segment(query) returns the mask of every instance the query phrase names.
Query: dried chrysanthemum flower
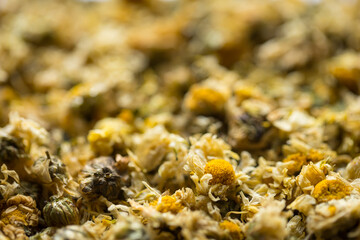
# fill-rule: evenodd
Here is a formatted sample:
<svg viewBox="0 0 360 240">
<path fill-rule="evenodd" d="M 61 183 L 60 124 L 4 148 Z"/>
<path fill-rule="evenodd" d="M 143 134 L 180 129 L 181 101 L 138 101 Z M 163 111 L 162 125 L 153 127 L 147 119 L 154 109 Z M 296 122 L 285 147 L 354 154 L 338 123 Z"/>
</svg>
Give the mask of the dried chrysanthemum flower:
<svg viewBox="0 0 360 240">
<path fill-rule="evenodd" d="M 156 207 L 156 210 L 163 213 L 168 212 L 175 214 L 182 210 L 184 207 L 174 196 L 170 196 L 166 195 L 167 196 L 163 196 L 156 200 L 150 203 L 150 205 Z"/>
<path fill-rule="evenodd" d="M 2 136 L 4 137 L 0 137 L 0 159 L 2 163 L 16 162 L 21 159 L 25 157 L 25 147 L 22 143 L 22 142 L 12 137 L 8 136 Z"/>
<path fill-rule="evenodd" d="M 223 159 L 215 159 L 210 161 L 205 165 L 204 172 L 206 174 L 211 174 L 212 178 L 209 183 L 212 185 L 217 184 L 230 185 L 234 183 L 235 181 L 235 172 L 232 165 L 227 161 Z"/>
<path fill-rule="evenodd" d="M 38 219 L 40 212 L 36 207 L 36 203 L 31 197 L 22 195 L 17 195 L 8 199 L 6 203 L 7 208 L 1 213 L 0 220 L 6 224 L 11 224 L 17 226 L 31 226 L 33 227 L 38 225 Z"/>
<path fill-rule="evenodd" d="M 346 177 L 347 179 L 354 180 L 358 178 L 360 178 L 360 157 L 357 157 L 351 161 L 346 167 L 346 173 L 345 171 Z"/>
<path fill-rule="evenodd" d="M 193 85 L 187 95 L 185 99 L 185 104 L 186 108 L 196 113 L 201 114 L 214 114 L 221 113 L 224 107 L 225 101 L 226 103 L 226 98 L 223 93 L 220 92 L 216 89 L 209 87 L 198 85 Z"/>
<path fill-rule="evenodd" d="M 247 225 L 246 235 L 248 239 L 266 239 L 270 240 L 285 239 L 287 232 L 286 226 L 287 218 L 282 211 L 285 205 L 285 201 L 279 201 L 269 200 L 269 202 L 262 208 L 260 210 L 254 217 Z"/>
<path fill-rule="evenodd" d="M 0 239 L 109 239 L 267 239 L 358 239 L 360 235 L 359 173 L 357 156 L 360 150 L 360 93 L 359 16 L 360 0 L 344 1 L 312 1 L 308 0 L 262 1 L 193 1 L 131 0 L 88 1 L 60 0 L 0 1 L 0 159 L 1 165 L 0 184 Z M 43 209 L 43 220 L 34 203 Z M 58 157 L 44 155 L 45 151 L 56 153 Z"/>
<path fill-rule="evenodd" d="M 15 137 L 6 134 L 0 137 L 0 162 L 6 164 L 8 168 L 16 171 L 20 178 L 27 178 L 26 167 L 32 163 L 29 161 L 29 157 L 26 147 L 23 143 L 23 139 Z M 2 132 L 0 132 L 0 135 L 2 135 Z"/>
<path fill-rule="evenodd" d="M 134 142 L 135 148 L 134 152 L 137 157 L 134 161 L 144 170 L 142 171 L 150 172 L 158 168 L 166 156 L 170 149 L 170 143 L 171 139 L 170 135 L 163 126 L 160 125 L 156 127 L 148 130 L 142 135 L 138 138 L 134 138 Z"/>
<path fill-rule="evenodd" d="M 72 200 L 66 197 L 61 197 L 57 198 L 56 196 L 52 196 L 49 201 L 45 206 L 43 209 L 43 214 L 46 224 L 49 226 L 61 227 L 66 225 L 79 224 L 80 216 L 79 217 L 79 212 Z"/>
<path fill-rule="evenodd" d="M 4 224 L 1 220 L 0 223 L 0 227 L 2 235 L 0 236 L 7 240 L 8 239 L 15 239 L 24 240 L 28 239 L 28 238 L 25 231 L 22 227 L 16 226 L 9 224 Z"/>
<path fill-rule="evenodd" d="M 302 168 L 304 164 L 305 165 L 311 162 L 316 163 L 324 159 L 325 158 L 325 154 L 319 151 L 314 149 L 310 149 L 310 150 L 307 154 L 301 153 L 296 153 L 288 155 L 283 161 L 284 163 L 288 163 L 286 166 L 288 170 L 288 175 L 292 175 L 299 172 Z"/>
<path fill-rule="evenodd" d="M 91 220 L 87 221 L 81 225 L 71 225 L 65 226 L 61 228 L 53 228 L 49 227 L 47 231 L 49 236 L 53 239 L 57 239 L 61 240 L 68 239 L 76 239 L 80 240 L 93 239 L 108 239 L 103 237 L 105 231 L 109 229 L 110 227 L 116 220 L 112 220 L 110 216 L 105 215 L 101 214 L 96 217 L 93 217 Z"/>
<path fill-rule="evenodd" d="M 79 225 L 71 225 L 61 228 L 58 229 L 52 237 L 51 235 L 52 238 L 58 240 L 71 239 L 84 240 L 93 237 L 83 226 Z"/>
<path fill-rule="evenodd" d="M 343 180 L 336 178 L 332 178 L 334 179 L 325 179 L 318 183 L 316 185 L 312 194 L 313 197 L 319 202 L 324 202 L 329 201 L 333 199 L 341 199 L 349 195 L 352 189 L 352 187 L 344 182 Z"/>
<path fill-rule="evenodd" d="M 80 187 L 82 194 L 87 197 L 92 198 L 103 196 L 111 200 L 119 199 L 123 197 L 123 192 L 122 187 L 129 185 L 129 176 L 127 172 L 120 174 L 118 170 L 114 166 L 115 162 L 112 158 L 108 157 L 101 157 L 91 161 L 90 163 L 86 165 L 79 175 Z"/>
<path fill-rule="evenodd" d="M 290 239 L 304 239 L 306 235 L 305 228 L 306 230 L 306 225 L 305 218 L 299 215 L 294 215 L 289 221 L 287 225 L 288 234 L 287 238 Z"/>
<path fill-rule="evenodd" d="M 0 184 L 0 199 L 4 199 L 7 200 L 7 199 L 15 194 L 19 188 L 20 180 L 18 174 L 13 170 L 8 170 L 7 166 L 3 163 L 1 167 L 1 172 L 0 177 L 1 175 Z"/>
<path fill-rule="evenodd" d="M 267 119 L 277 128 L 282 131 L 287 132 L 292 132 L 300 130 L 298 129 L 309 128 L 315 126 L 318 124 L 315 118 L 304 111 L 299 109 L 279 108 L 280 109 L 276 109 L 269 114 L 268 113 Z"/>
<path fill-rule="evenodd" d="M 38 181 L 42 183 L 48 183 L 55 182 L 62 183 L 66 184 L 69 178 L 66 166 L 60 159 L 54 156 L 50 156 L 50 152 L 46 152 L 46 156 L 40 157 L 36 160 L 35 161 L 31 169 L 31 173 L 36 177 L 36 181 Z"/>
<path fill-rule="evenodd" d="M 150 235 L 147 231 L 145 227 L 136 218 L 126 216 L 128 217 L 122 217 L 118 219 L 117 220 L 115 224 L 111 225 L 109 230 L 105 233 L 103 239 L 115 240 L 118 239 L 139 240 L 148 240 L 150 239 Z"/>
<path fill-rule="evenodd" d="M 286 207 L 289 209 L 298 210 L 306 216 L 307 216 L 316 204 L 316 199 L 311 196 L 307 194 L 303 194 L 303 195 L 298 196 L 291 204 Z"/>
<path fill-rule="evenodd" d="M 232 109 L 236 107 L 228 107 L 229 128 L 228 131 L 229 141 L 231 145 L 235 148 L 240 149 L 261 149 L 266 147 L 270 142 L 273 131 L 271 131 L 271 124 L 267 121 L 265 116 L 260 114 L 253 114 L 245 112 L 241 109 L 238 111 Z"/>
<path fill-rule="evenodd" d="M 97 154 L 105 156 L 117 151 L 124 152 L 123 148 L 125 144 L 124 136 L 129 133 L 131 129 L 129 125 L 126 124 L 123 120 L 116 118 L 105 118 L 98 122 L 93 130 L 89 131 L 88 137 L 87 137 L 90 144 L 91 149 Z"/>
<path fill-rule="evenodd" d="M 62 117 L 61 115 L 60 121 L 61 127 L 70 133 L 68 134 L 82 133 L 86 133 L 96 121 L 106 117 L 109 113 L 115 111 L 116 105 L 112 100 L 114 96 L 111 90 L 111 84 L 106 82 L 100 83 L 94 83 L 84 82 L 76 85 L 67 92 L 65 99 L 66 101 L 62 102 L 62 108 L 66 108 Z"/>
<path fill-rule="evenodd" d="M 39 232 L 34 235 L 33 235 L 29 238 L 32 240 L 43 239 L 47 240 L 52 238 L 52 237 L 56 231 L 56 228 L 54 227 L 48 227 Z"/>
<path fill-rule="evenodd" d="M 232 239 L 236 240 L 240 240 L 244 239 L 244 235 L 240 227 L 235 223 L 231 221 L 227 220 L 224 221 L 220 223 L 220 228 L 221 228 L 228 232 L 231 238 Z"/>
<path fill-rule="evenodd" d="M 325 179 L 325 174 L 323 170 L 318 166 L 320 164 L 313 164 L 311 161 L 310 163 L 302 168 L 300 173 L 296 178 L 297 183 L 304 192 L 311 192 L 316 184 Z"/>
<path fill-rule="evenodd" d="M 197 154 L 201 153 L 206 159 L 225 158 L 226 156 L 230 156 L 236 159 L 238 159 L 238 158 L 237 154 L 231 151 L 231 146 L 226 142 L 222 139 L 216 136 L 209 133 L 207 133 L 201 136 L 202 137 L 196 138 L 190 137 L 191 146 L 190 150 L 197 153 Z"/>
<path fill-rule="evenodd" d="M 319 239 L 358 239 L 360 235 L 359 229 L 360 213 L 359 209 L 360 205 L 359 199 L 355 198 L 345 199 L 333 200 L 329 202 L 318 204 L 313 212 L 308 216 L 307 221 L 307 232 L 314 235 Z"/>
<path fill-rule="evenodd" d="M 41 145 L 45 144 L 49 142 L 49 133 L 40 124 L 33 120 L 21 117 L 19 115 L 17 112 L 11 112 L 9 115 L 9 124 L 4 128 L 7 133 L 12 136 L 23 140 L 23 142 L 28 149 L 33 144 L 37 145 Z"/>
<path fill-rule="evenodd" d="M 6 201 L 6 209 L 1 212 L 0 221 L 0 225 L 1 231 L 11 239 L 27 239 L 26 234 L 30 234 L 34 228 L 38 226 L 40 211 L 36 207 L 36 202 L 30 197 L 22 195 L 17 195 L 10 198 Z"/>
<path fill-rule="evenodd" d="M 345 52 L 336 57 L 333 60 L 330 64 L 329 69 L 330 73 L 343 85 L 348 88 L 352 91 L 356 93 L 358 93 L 360 89 L 358 80 L 360 77 L 360 58 L 358 54 L 359 53 L 351 52 Z"/>
<path fill-rule="evenodd" d="M 307 158 L 305 154 L 299 153 L 294 153 L 296 154 L 291 154 L 284 159 L 283 162 L 288 163 L 286 162 L 291 162 L 291 163 L 287 165 L 288 173 L 290 175 L 292 175 L 300 171 L 303 165 L 306 164 L 307 160 Z"/>
<path fill-rule="evenodd" d="M 322 152 L 318 150 L 314 149 L 310 149 L 310 150 L 307 154 L 306 156 L 307 158 L 308 163 L 310 161 L 314 163 L 316 163 L 320 161 L 325 159 L 326 157 L 325 153 Z"/>
</svg>

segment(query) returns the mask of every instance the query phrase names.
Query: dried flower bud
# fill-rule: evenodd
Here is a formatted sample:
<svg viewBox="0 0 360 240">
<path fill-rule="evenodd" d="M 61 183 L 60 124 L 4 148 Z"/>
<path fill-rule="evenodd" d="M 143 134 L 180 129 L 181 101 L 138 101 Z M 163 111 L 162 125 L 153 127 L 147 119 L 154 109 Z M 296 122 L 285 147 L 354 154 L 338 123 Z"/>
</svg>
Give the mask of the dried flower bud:
<svg viewBox="0 0 360 240">
<path fill-rule="evenodd" d="M 259 149 L 263 148 L 270 143 L 270 137 L 274 133 L 271 130 L 271 124 L 266 120 L 265 116 L 259 114 L 253 115 L 247 112 L 239 112 L 232 109 L 229 109 L 227 114 L 229 119 L 229 128 L 228 130 L 229 142 L 234 148 L 243 149 Z"/>
<path fill-rule="evenodd" d="M 25 152 L 24 145 L 20 142 L 15 140 L 17 139 L 10 137 L 5 136 L 0 138 L 0 161 L 4 163 L 13 162 L 18 160 L 24 157 L 25 156 Z"/>
<path fill-rule="evenodd" d="M 88 197 L 96 197 L 103 196 L 110 200 L 119 199 L 123 194 L 122 188 L 128 184 L 129 178 L 128 174 L 120 175 L 114 166 L 115 161 L 111 158 L 106 157 L 102 157 L 96 159 L 89 164 L 85 166 L 80 175 L 80 187 L 83 194 Z"/>
<path fill-rule="evenodd" d="M 61 227 L 66 225 L 79 224 L 79 212 L 77 208 L 74 204 L 69 198 L 63 197 L 58 198 L 54 197 L 50 197 L 50 202 L 47 203 L 43 209 L 43 212 L 45 221 L 48 226 L 52 226 Z"/>
<path fill-rule="evenodd" d="M 45 183 L 50 183 L 54 181 L 59 181 L 65 183 L 66 183 L 68 179 L 68 175 L 67 170 L 65 165 L 59 158 L 52 156 L 47 152 L 46 153 L 47 157 L 41 157 L 37 159 L 34 163 L 32 167 L 32 170 L 36 177 Z"/>
</svg>

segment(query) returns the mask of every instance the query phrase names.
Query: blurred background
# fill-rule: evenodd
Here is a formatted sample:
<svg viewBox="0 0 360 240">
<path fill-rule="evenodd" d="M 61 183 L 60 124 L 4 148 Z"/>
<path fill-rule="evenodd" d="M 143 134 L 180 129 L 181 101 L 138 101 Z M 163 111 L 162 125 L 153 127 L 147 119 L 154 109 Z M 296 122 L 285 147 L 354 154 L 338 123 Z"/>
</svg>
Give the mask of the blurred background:
<svg viewBox="0 0 360 240">
<path fill-rule="evenodd" d="M 140 130 L 144 125 L 151 126 L 161 123 L 171 131 L 182 132 L 186 128 L 186 133 L 208 131 L 212 123 L 212 130 L 219 134 L 229 126 L 224 126 L 221 97 L 206 101 L 219 103 L 220 107 L 210 104 L 212 110 L 201 109 L 190 102 L 197 94 L 188 92 L 194 84 L 207 84 L 227 95 L 238 82 L 257 86 L 278 107 L 296 106 L 310 112 L 316 116 L 323 107 L 343 108 L 345 96 L 358 94 L 360 70 L 360 1 L 352 0 L 343 1 L 257 0 L 250 1 L 240 0 L 212 1 L 208 0 L 192 1 L 161 0 L 95 1 L 54 0 L 0 0 L 0 126 L 7 124 L 9 111 L 17 111 L 22 116 L 36 120 L 48 129 L 62 128 L 67 136 L 85 135 L 100 118 L 117 116 L 127 121 L 134 121 Z M 245 90 L 240 95 L 253 95 Z M 254 104 L 247 107 L 254 110 Z M 266 107 L 256 105 L 255 109 Z M 186 127 L 199 125 L 193 129 Z"/>
</svg>

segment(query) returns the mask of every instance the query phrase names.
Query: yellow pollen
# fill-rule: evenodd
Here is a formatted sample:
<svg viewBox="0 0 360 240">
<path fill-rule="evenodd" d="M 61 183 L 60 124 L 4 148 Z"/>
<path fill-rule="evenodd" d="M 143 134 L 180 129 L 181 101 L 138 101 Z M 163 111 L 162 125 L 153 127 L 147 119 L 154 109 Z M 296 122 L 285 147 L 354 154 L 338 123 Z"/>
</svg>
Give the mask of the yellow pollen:
<svg viewBox="0 0 360 240">
<path fill-rule="evenodd" d="M 231 164 L 225 160 L 221 159 L 215 159 L 208 162 L 205 167 L 205 174 L 210 174 L 212 175 L 212 179 L 210 180 L 210 184 L 212 185 L 220 183 L 221 184 L 227 185 L 231 185 L 235 180 L 235 173 L 233 168 Z"/>
</svg>

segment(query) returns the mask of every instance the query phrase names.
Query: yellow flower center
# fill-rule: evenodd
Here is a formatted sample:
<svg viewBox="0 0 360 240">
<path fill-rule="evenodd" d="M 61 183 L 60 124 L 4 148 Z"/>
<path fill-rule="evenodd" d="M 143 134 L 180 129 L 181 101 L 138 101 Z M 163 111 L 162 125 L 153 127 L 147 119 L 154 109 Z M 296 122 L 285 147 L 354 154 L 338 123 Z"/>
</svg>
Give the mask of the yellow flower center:
<svg viewBox="0 0 360 240">
<path fill-rule="evenodd" d="M 150 203 L 151 206 L 156 206 L 156 210 L 163 213 L 168 212 L 175 214 L 181 211 L 184 207 L 181 203 L 177 202 L 177 200 L 175 197 L 171 196 L 164 196 L 160 198 L 160 202 L 159 200 L 156 200 Z"/>
<path fill-rule="evenodd" d="M 235 172 L 231 164 L 225 160 L 221 159 L 216 159 L 208 162 L 205 167 L 205 174 L 210 174 L 212 175 L 212 179 L 210 180 L 210 184 L 212 185 L 220 183 L 221 184 L 227 185 L 231 185 L 235 180 Z"/>
<path fill-rule="evenodd" d="M 333 179 L 329 180 L 325 179 L 318 183 L 315 187 L 312 195 L 315 198 L 320 202 L 324 202 L 329 201 L 333 199 L 340 199 L 345 197 L 350 194 L 351 190 L 352 190 L 350 186 L 340 180 L 336 179 Z"/>
</svg>

